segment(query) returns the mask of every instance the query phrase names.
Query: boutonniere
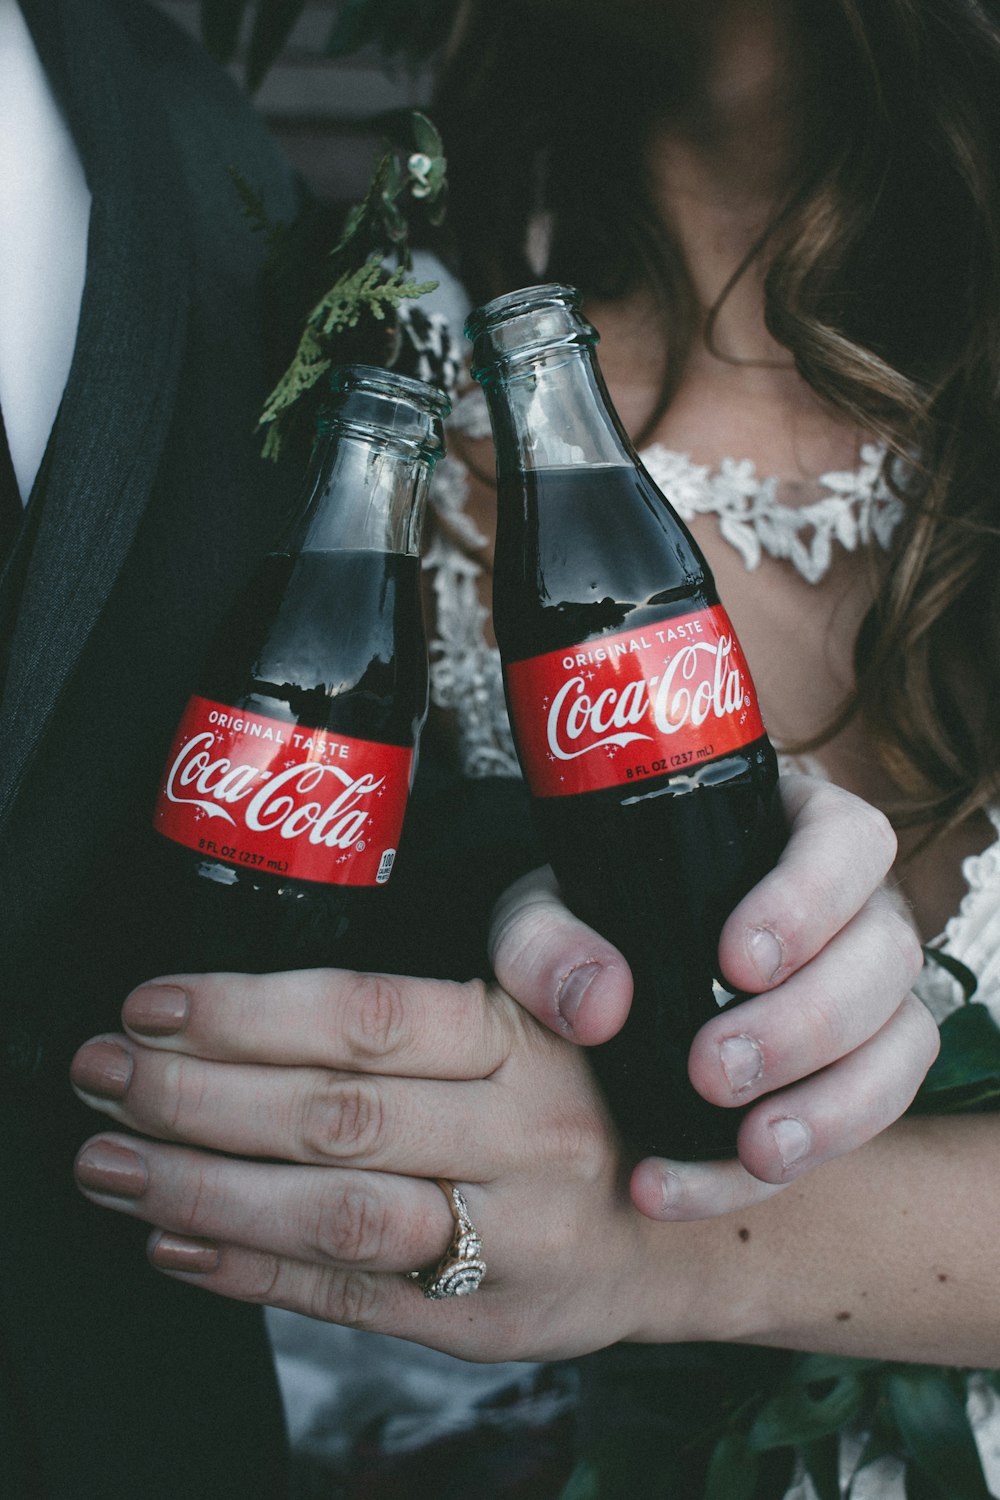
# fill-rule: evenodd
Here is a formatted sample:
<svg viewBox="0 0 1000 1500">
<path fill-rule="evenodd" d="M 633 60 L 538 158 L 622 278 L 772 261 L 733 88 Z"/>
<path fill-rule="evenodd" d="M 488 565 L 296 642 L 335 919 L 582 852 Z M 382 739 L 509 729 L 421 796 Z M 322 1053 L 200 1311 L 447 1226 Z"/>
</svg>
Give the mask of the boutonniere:
<svg viewBox="0 0 1000 1500">
<path fill-rule="evenodd" d="M 439 134 L 427 116 L 415 110 L 384 119 L 385 145 L 362 199 L 349 210 L 337 240 L 315 269 L 301 266 L 301 238 L 295 225 L 286 229 L 268 224 L 249 185 L 237 180 L 247 213 L 271 240 L 267 273 L 272 283 L 320 281 L 325 287 L 306 315 L 293 357 L 266 401 L 258 422 L 264 433 L 263 456 L 277 459 L 296 429 L 313 430 L 325 384 L 322 378 L 334 364 L 358 361 L 414 373 L 412 351 L 403 348 L 418 341 L 418 330 L 405 314 L 405 305 L 436 289 L 436 280 L 417 280 L 412 271 L 411 228 L 418 216 L 436 228 L 443 220 L 446 203 L 446 166 Z"/>
<path fill-rule="evenodd" d="M 444 219 L 447 193 L 446 166 L 440 136 L 429 118 L 419 111 L 401 110 L 372 122 L 381 128 L 384 144 L 362 199 L 349 210 L 332 246 L 318 244 L 325 215 L 314 206 L 298 223 L 285 226 L 269 222 L 254 186 L 233 174 L 247 216 L 268 242 L 266 277 L 273 302 L 283 308 L 296 305 L 306 289 L 314 288 L 293 356 L 260 413 L 264 456 L 276 460 L 297 434 L 312 434 L 325 386 L 324 376 L 334 363 L 362 362 L 385 366 L 447 386 L 458 374 L 444 320 L 411 315 L 410 305 L 436 288 L 437 281 L 416 279 L 412 269 L 411 236 L 414 226 L 437 228 Z M 447 41 L 458 8 L 457 0 L 343 0 L 333 16 L 323 50 L 329 57 L 343 57 L 372 45 L 384 59 L 415 71 Z M 243 56 L 246 87 L 254 92 L 284 48 L 306 6 L 306 0 L 200 0 L 201 31 L 206 45 L 221 62 L 232 65 L 238 53 Z"/>
</svg>

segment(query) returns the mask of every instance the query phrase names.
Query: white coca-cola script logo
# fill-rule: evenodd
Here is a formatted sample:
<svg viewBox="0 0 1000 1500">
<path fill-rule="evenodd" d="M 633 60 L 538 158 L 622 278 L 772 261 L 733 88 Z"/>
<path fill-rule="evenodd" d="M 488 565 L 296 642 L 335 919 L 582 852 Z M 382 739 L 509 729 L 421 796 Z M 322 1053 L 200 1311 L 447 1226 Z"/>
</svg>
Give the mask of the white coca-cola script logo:
<svg viewBox="0 0 1000 1500">
<path fill-rule="evenodd" d="M 227 757 L 212 758 L 211 749 L 217 738 L 212 732 L 196 735 L 180 750 L 168 773 L 165 790 L 169 802 L 194 806 L 211 818 L 221 818 L 235 826 L 237 821 L 227 807 L 246 801 L 242 814 L 245 826 L 252 831 L 275 833 L 287 841 L 307 834 L 309 844 L 344 849 L 351 847 L 362 834 L 371 814 L 362 803 L 383 784 L 384 777 L 376 778 L 367 773 L 356 777 L 343 768 L 306 761 L 289 766 L 276 774 L 251 764 L 235 764 Z M 328 776 L 340 787 L 331 801 L 303 800 L 323 783 Z M 199 795 L 178 795 L 188 788 Z"/>
<path fill-rule="evenodd" d="M 677 651 L 666 663 L 664 673 L 658 677 L 632 679 L 623 686 L 605 687 L 592 696 L 583 674 L 568 678 L 555 695 L 547 717 L 547 741 L 552 754 L 561 761 L 573 759 L 599 748 L 655 738 L 638 727 L 651 718 L 659 734 L 671 735 L 688 726 L 698 728 L 712 715 L 722 720 L 744 708 L 748 696 L 739 668 L 730 659 L 734 638 L 722 635 L 716 643 L 694 642 Z"/>
</svg>

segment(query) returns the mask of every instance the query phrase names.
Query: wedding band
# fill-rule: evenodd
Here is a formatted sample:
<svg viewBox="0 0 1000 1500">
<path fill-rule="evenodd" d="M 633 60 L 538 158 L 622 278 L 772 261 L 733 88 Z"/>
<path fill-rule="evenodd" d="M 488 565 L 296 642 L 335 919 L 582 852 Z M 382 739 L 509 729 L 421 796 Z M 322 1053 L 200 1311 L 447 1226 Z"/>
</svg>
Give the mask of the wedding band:
<svg viewBox="0 0 1000 1500">
<path fill-rule="evenodd" d="M 434 1269 L 428 1272 L 416 1271 L 408 1273 L 409 1278 L 419 1282 L 426 1298 L 435 1300 L 471 1294 L 478 1289 L 486 1273 L 486 1265 L 482 1257 L 482 1241 L 472 1222 L 464 1196 L 458 1187 L 448 1179 L 435 1179 L 448 1201 L 454 1221 L 454 1231 L 447 1250 Z"/>
</svg>

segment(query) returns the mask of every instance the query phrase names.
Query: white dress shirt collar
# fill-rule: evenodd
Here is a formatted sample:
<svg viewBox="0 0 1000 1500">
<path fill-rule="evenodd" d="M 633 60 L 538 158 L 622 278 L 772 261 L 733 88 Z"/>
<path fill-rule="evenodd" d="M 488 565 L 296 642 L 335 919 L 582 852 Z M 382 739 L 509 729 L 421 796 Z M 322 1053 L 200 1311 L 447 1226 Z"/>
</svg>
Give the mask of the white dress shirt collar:
<svg viewBox="0 0 1000 1500">
<path fill-rule="evenodd" d="M 0 396 L 13 464 L 22 498 L 27 500 L 45 450 L 71 365 L 85 275 L 90 196 L 77 150 L 54 97 L 16 0 L 0 0 Z"/>
</svg>

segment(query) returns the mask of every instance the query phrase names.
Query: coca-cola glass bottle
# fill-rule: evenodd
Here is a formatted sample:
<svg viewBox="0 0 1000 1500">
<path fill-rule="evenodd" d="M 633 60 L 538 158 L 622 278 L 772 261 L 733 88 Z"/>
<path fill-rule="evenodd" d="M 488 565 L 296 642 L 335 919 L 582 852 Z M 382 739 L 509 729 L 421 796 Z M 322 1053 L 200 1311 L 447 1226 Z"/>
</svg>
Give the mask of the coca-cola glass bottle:
<svg viewBox="0 0 1000 1500">
<path fill-rule="evenodd" d="M 473 370 L 488 399 L 496 448 L 498 511 L 493 610 L 512 728 L 543 844 L 569 906 L 623 951 L 636 980 L 631 1014 L 619 1035 L 590 1055 L 618 1127 L 638 1150 L 693 1159 L 733 1154 L 739 1113 L 708 1106 L 688 1082 L 687 1057 L 694 1034 L 708 1018 L 736 1000 L 718 973 L 718 939 L 727 914 L 776 859 L 786 835 L 777 792 L 777 759 L 764 730 L 747 664 L 699 547 L 640 461 L 608 397 L 595 357 L 596 331 L 581 317 L 574 289 L 548 284 L 511 293 L 473 312 L 465 330 L 474 343 Z"/>
<path fill-rule="evenodd" d="M 421 600 L 419 541 L 430 472 L 443 449 L 442 424 L 449 400 L 432 386 L 377 368 L 355 365 L 334 370 L 302 499 L 282 545 L 263 562 L 225 620 L 181 719 L 167 757 L 154 814 L 179 945 L 189 967 L 261 970 L 340 962 L 355 928 L 374 912 L 396 857 L 428 696 L 427 652 Z"/>
</svg>

